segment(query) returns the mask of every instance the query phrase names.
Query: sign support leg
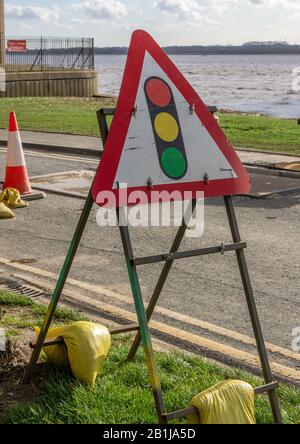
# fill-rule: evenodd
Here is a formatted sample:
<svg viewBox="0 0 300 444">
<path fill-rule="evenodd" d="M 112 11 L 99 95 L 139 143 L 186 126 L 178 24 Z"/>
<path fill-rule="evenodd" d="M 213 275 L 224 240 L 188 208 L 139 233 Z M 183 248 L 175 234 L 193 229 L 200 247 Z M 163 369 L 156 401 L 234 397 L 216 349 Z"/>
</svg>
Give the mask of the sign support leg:
<svg viewBox="0 0 300 444">
<path fill-rule="evenodd" d="M 145 353 L 146 361 L 148 367 L 153 394 L 155 400 L 156 408 L 160 424 L 167 424 L 167 421 L 164 415 L 166 412 L 162 394 L 161 385 L 153 349 L 146 312 L 142 296 L 137 269 L 133 262 L 133 252 L 128 227 L 125 223 L 124 218 L 124 209 L 120 207 L 117 211 L 119 226 L 124 250 L 129 277 L 133 295 L 140 330 L 141 340 L 142 341 Z"/>
<path fill-rule="evenodd" d="M 148 321 L 149 322 L 152 317 L 159 299 L 172 267 L 174 263 L 174 260 L 166 262 L 164 266 L 161 274 L 159 278 L 146 312 Z M 187 228 L 187 222 L 186 218 L 184 218 L 175 239 L 170 251 L 171 254 L 178 252 L 186 232 Z M 133 361 L 135 357 L 139 347 L 141 343 L 141 335 L 139 331 L 135 339 L 127 359 L 129 362 Z M 193 200 L 190 204 L 192 210 L 191 215 L 194 211 L 196 206 L 197 201 Z M 187 212 L 189 215 L 190 208 Z"/>
<path fill-rule="evenodd" d="M 160 424 L 167 424 L 168 422 L 165 416 L 166 411 L 162 394 L 161 385 L 153 349 L 151 339 L 147 317 L 143 300 L 136 266 L 133 262 L 133 251 L 128 226 L 124 214 L 124 208 L 117 208 L 117 215 L 122 242 L 132 291 L 139 325 L 139 332 L 141 340 L 143 344 L 147 364 L 157 412 Z M 112 115 L 112 110 L 107 109 L 103 109 L 98 112 L 98 121 L 103 144 L 105 146 L 109 131 L 106 118 L 108 115 Z"/>
<path fill-rule="evenodd" d="M 272 383 L 274 380 L 268 357 L 262 330 L 258 314 L 255 300 L 246 261 L 245 255 L 243 250 L 237 250 L 236 254 L 244 289 L 253 328 L 264 376 L 266 384 Z M 235 212 L 231 195 L 224 197 L 227 214 L 234 243 L 235 242 L 240 242 L 241 238 L 238 226 Z M 269 397 L 274 419 L 277 424 L 282 424 L 282 417 L 276 390 L 276 388 L 268 392 Z"/>
<path fill-rule="evenodd" d="M 28 382 L 32 375 L 33 370 L 38 361 L 42 348 L 46 338 L 58 304 L 60 299 L 77 251 L 82 238 L 83 233 L 90 215 L 93 204 L 92 188 L 89 193 L 78 224 L 62 269 L 47 312 L 44 321 L 39 337 L 31 357 L 31 359 L 25 374 L 24 382 Z"/>
</svg>

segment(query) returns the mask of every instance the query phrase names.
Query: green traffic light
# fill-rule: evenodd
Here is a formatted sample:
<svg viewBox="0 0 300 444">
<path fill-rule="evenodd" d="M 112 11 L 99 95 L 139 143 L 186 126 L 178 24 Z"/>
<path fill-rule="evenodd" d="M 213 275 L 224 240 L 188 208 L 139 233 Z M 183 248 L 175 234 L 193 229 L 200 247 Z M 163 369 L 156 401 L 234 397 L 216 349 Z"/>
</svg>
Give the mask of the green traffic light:
<svg viewBox="0 0 300 444">
<path fill-rule="evenodd" d="M 187 168 L 187 164 L 186 159 L 182 152 L 178 149 L 174 147 L 170 147 L 165 149 L 161 157 L 161 163 L 164 171 L 167 176 L 173 179 L 177 179 L 181 178 L 185 175 Z"/>
</svg>

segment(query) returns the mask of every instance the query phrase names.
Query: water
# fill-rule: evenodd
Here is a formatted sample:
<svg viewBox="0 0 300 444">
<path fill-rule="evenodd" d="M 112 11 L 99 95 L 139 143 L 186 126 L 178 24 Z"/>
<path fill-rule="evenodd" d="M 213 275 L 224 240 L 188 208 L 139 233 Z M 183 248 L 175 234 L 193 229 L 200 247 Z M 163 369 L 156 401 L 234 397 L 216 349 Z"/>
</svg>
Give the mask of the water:
<svg viewBox="0 0 300 444">
<path fill-rule="evenodd" d="M 262 113 L 279 117 L 300 118 L 300 91 L 293 91 L 293 69 L 300 66 L 300 55 L 176 55 L 171 57 L 205 102 L 209 105 L 216 105 L 220 108 L 226 108 L 240 111 Z M 96 68 L 99 73 L 99 93 L 118 95 L 126 60 L 126 56 L 106 55 L 95 57 Z"/>
</svg>

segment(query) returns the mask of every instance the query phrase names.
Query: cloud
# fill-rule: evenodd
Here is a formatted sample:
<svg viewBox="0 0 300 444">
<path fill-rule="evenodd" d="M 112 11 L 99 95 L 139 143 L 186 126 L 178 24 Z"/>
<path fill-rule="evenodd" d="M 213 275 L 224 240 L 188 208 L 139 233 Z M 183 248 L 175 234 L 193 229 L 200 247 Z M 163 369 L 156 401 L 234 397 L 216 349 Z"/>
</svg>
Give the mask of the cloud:
<svg viewBox="0 0 300 444">
<path fill-rule="evenodd" d="M 23 6 L 11 4 L 6 4 L 6 16 L 8 19 L 25 20 L 39 20 L 48 23 L 52 23 L 57 22 L 60 16 L 60 10 L 56 5 L 51 8 L 47 7 L 33 6 Z"/>
<path fill-rule="evenodd" d="M 175 20 L 173 20 L 172 27 L 176 27 L 176 22 L 184 23 L 186 26 L 199 27 L 205 25 L 214 26 L 218 26 L 222 25 L 220 17 L 225 14 L 229 14 L 236 13 L 250 7 L 257 8 L 265 7 L 277 9 L 281 15 L 295 18 L 300 16 L 300 0 L 205 0 L 153 0 L 154 7 L 166 15 L 168 14 L 173 16 Z"/>
<path fill-rule="evenodd" d="M 204 17 L 202 12 L 202 8 L 196 0 L 159 0 L 155 2 L 154 6 L 160 10 L 165 13 L 170 13 L 174 15 L 178 20 L 183 21 L 189 24 L 196 24 L 203 21 Z"/>
<path fill-rule="evenodd" d="M 248 2 L 249 3 L 258 6 L 264 6 L 262 5 L 273 7 L 279 7 L 288 10 L 295 10 L 300 9 L 300 4 L 299 0 L 247 0 Z"/>
<path fill-rule="evenodd" d="M 299 13 L 300 11 L 300 4 L 299 0 L 249 0 L 247 1 L 255 6 L 266 6 L 277 9 L 276 8 L 281 10 L 281 12 L 290 14 Z"/>
<path fill-rule="evenodd" d="M 121 1 L 117 0 L 89 0 L 78 3 L 73 3 L 70 7 L 69 12 L 76 17 L 71 17 L 77 21 L 84 21 L 88 20 L 97 21 L 114 20 L 124 18 L 127 14 L 127 10 L 125 5 Z"/>
<path fill-rule="evenodd" d="M 299 0 L 209 0 L 208 8 L 211 7 L 215 8 L 220 6 L 228 9 L 234 7 L 242 7 L 248 4 L 249 5 L 258 6 L 278 7 L 286 9 L 292 9 L 292 8 L 296 9 L 300 8 L 300 4 Z"/>
<path fill-rule="evenodd" d="M 119 0 L 87 0 L 85 1 L 77 2 L 72 4 L 63 11 L 57 6 L 50 7 L 34 6 L 23 6 L 11 4 L 6 4 L 6 15 L 7 19 L 25 21 L 36 20 L 57 25 L 58 23 L 63 21 L 65 27 L 67 23 L 81 22 L 79 23 L 94 21 L 98 22 L 100 21 L 121 19 L 127 15 L 127 10 L 124 4 Z"/>
</svg>

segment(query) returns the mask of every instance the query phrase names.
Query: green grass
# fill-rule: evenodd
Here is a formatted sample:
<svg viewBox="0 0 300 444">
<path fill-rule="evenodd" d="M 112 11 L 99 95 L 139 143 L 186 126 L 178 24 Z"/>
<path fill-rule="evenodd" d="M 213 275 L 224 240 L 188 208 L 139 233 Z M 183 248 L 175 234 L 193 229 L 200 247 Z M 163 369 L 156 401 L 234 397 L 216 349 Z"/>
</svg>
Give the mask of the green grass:
<svg viewBox="0 0 300 444">
<path fill-rule="evenodd" d="M 45 98 L 5 98 L 0 100 L 0 127 L 6 128 L 10 111 L 16 111 L 19 124 L 21 129 L 26 130 L 44 131 L 99 136 L 99 131 L 95 113 L 99 108 L 114 106 L 113 99 Z M 283 119 L 252 115 L 229 113 L 220 113 L 220 117 L 222 126 L 226 134 L 235 146 L 248 149 L 300 155 L 300 128 L 294 120 Z"/>
<path fill-rule="evenodd" d="M 13 327 L 17 326 L 19 330 L 20 329 L 28 329 L 26 328 L 34 329 L 35 326 L 40 323 L 39 320 L 35 320 L 27 317 L 27 315 L 25 318 L 21 319 L 15 316 L 5 315 L 1 320 L 0 324 L 5 325 L 3 326 Z"/>
<path fill-rule="evenodd" d="M 125 364 L 129 343 L 127 339 L 122 340 L 118 339 L 113 341 L 112 349 L 102 375 L 98 380 L 95 388 L 89 388 L 73 380 L 66 370 L 53 370 L 53 376 L 45 382 L 45 393 L 34 404 L 19 406 L 10 411 L 6 419 L 6 423 L 21 424 L 94 424 L 105 423 L 122 424 L 150 424 L 157 423 L 154 405 L 143 355 L 140 352 L 135 363 Z M 196 357 L 192 357 L 181 354 L 156 353 L 167 409 L 171 411 L 187 406 L 189 401 L 198 393 L 225 379 L 241 379 L 249 382 L 254 386 L 260 385 L 262 381 L 238 369 L 229 369 Z M 300 423 L 300 391 L 281 384 L 279 393 L 285 423 Z M 256 414 L 258 423 L 264 424 L 273 422 L 268 401 L 266 396 L 256 397 Z"/>
<path fill-rule="evenodd" d="M 8 123 L 9 113 L 15 110 L 20 128 L 26 130 L 54 132 L 99 136 L 99 132 L 96 115 L 96 111 L 103 107 L 110 107 L 113 103 L 112 99 L 92 99 L 70 98 L 20 98 L 12 99 L 3 97 L 0 101 L 0 128 L 6 128 Z"/>
<path fill-rule="evenodd" d="M 8 330 L 8 336 L 18 336 L 20 333 L 20 329 L 34 329 L 35 326 L 41 326 L 47 309 L 44 305 L 40 304 L 25 296 L 16 295 L 6 291 L 0 290 L 0 304 L 1 310 L 5 311 L 5 307 L 21 308 L 25 309 L 21 318 L 16 314 L 5 313 L 0 316 L 0 327 L 13 327 Z M 57 309 L 55 320 L 56 323 L 66 323 L 72 321 L 79 321 L 88 319 L 80 313 L 63 307 Z"/>
<path fill-rule="evenodd" d="M 22 330 L 15 328 L 11 328 L 13 329 L 10 329 L 6 331 L 6 335 L 7 339 L 15 338 L 15 337 L 23 335 L 22 334 Z"/>
<path fill-rule="evenodd" d="M 156 424 L 157 419 L 143 353 L 140 351 L 135 362 L 126 364 L 127 354 L 131 343 L 129 337 L 113 338 L 113 344 L 102 375 L 98 377 L 95 388 L 90 388 L 74 380 L 68 369 L 56 369 L 44 363 L 45 380 L 42 387 L 42 394 L 33 402 L 25 404 L 20 403 L 9 410 L 2 422 L 12 424 L 95 424 L 103 423 L 122 424 Z M 249 382 L 253 387 L 262 385 L 262 380 L 242 370 L 226 367 L 199 357 L 190 356 L 182 353 L 160 353 L 156 354 L 167 410 L 172 411 L 185 407 L 196 394 L 223 380 L 232 379 L 240 379 Z M 33 316 L 45 312 L 45 307 L 25 297 L 11 294 L 0 290 L 0 306 L 7 310 L 20 310 L 19 314 L 8 315 L 19 327 L 27 323 L 28 310 L 32 311 Z M 285 423 L 300 424 L 300 391 L 283 383 L 278 391 Z M 258 396 L 256 400 L 256 415 L 258 423 L 264 424 L 273 422 L 267 396 Z M 64 321 L 72 322 L 81 318 L 79 314 L 70 310 L 61 309 L 56 319 L 61 315 Z M 25 310 L 25 320 L 21 311 Z"/>
<path fill-rule="evenodd" d="M 219 114 L 221 125 L 227 136 L 235 146 L 249 149 L 282 153 L 300 155 L 300 127 L 295 120 L 274 118 L 263 116 L 236 114 Z"/>
</svg>

